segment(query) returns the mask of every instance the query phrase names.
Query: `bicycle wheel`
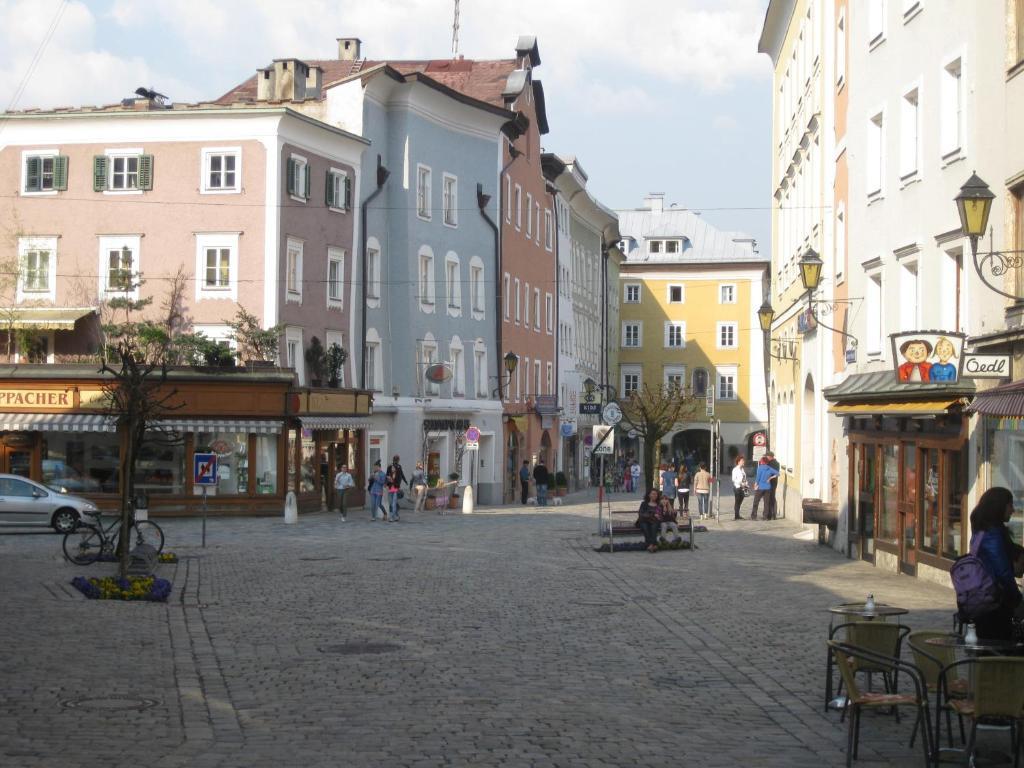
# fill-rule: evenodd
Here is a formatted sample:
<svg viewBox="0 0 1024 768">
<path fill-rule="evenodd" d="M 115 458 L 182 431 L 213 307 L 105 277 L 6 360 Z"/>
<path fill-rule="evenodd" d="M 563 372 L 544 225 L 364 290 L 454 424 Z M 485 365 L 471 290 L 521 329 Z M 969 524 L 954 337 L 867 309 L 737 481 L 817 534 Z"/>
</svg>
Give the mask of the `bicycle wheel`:
<svg viewBox="0 0 1024 768">
<path fill-rule="evenodd" d="M 71 562 L 77 565 L 88 565 L 94 563 L 101 555 L 104 541 L 100 530 L 91 525 L 79 524 L 75 530 L 66 534 L 63 541 L 63 550 L 66 558 Z"/>
<path fill-rule="evenodd" d="M 132 548 L 141 544 L 147 544 L 153 547 L 156 551 L 158 555 L 162 552 L 164 541 L 164 535 L 162 530 L 157 524 L 150 521 L 138 521 L 133 524 L 130 533 L 130 543 Z"/>
</svg>

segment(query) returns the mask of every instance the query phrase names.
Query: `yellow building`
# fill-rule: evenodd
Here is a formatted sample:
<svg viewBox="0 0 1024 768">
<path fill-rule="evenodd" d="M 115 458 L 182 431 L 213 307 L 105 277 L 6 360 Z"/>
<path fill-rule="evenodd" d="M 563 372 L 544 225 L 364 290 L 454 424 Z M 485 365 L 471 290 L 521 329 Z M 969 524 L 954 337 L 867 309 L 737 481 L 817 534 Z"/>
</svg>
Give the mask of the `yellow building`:
<svg viewBox="0 0 1024 768">
<path fill-rule="evenodd" d="M 765 429 L 766 415 L 764 337 L 755 315 L 763 300 L 769 259 L 758 254 L 750 236 L 717 230 L 692 211 L 664 207 L 662 194 L 646 197 L 644 208 L 618 211 L 623 251 L 627 257 L 620 271 L 619 377 L 616 385 L 622 398 L 646 384 L 653 388 L 671 384 L 706 398 L 710 389 L 720 433 L 720 449 L 727 471 L 731 456 L 752 454 L 753 435 Z M 680 424 L 662 440 L 662 455 L 680 459 L 693 450 L 701 460 L 711 459 L 711 419 L 703 408 L 693 421 Z M 639 458 L 643 455 L 637 441 L 624 437 L 622 450 Z"/>
</svg>

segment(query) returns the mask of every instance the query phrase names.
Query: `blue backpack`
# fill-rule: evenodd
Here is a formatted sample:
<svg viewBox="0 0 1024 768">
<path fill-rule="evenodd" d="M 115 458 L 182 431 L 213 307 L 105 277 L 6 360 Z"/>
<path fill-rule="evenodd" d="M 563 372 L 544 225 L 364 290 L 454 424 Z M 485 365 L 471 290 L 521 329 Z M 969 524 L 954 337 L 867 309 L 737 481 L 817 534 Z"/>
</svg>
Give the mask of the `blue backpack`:
<svg viewBox="0 0 1024 768">
<path fill-rule="evenodd" d="M 987 567 L 977 554 L 982 536 L 977 536 L 971 545 L 969 553 L 962 556 L 955 561 L 950 570 L 950 577 L 956 593 L 958 608 L 961 617 L 967 621 L 974 621 L 998 609 L 1002 604 L 1002 589 L 992 576 Z"/>
</svg>

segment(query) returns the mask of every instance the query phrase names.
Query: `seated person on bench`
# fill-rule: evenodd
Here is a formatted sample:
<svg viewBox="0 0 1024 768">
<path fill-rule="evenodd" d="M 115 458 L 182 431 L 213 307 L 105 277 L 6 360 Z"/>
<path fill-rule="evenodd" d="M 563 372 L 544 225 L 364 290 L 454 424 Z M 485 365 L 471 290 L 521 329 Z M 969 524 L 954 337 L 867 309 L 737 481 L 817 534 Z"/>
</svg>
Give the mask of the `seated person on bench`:
<svg viewBox="0 0 1024 768">
<path fill-rule="evenodd" d="M 677 522 L 677 512 L 671 505 L 668 498 L 663 496 L 660 500 L 656 517 L 660 525 L 660 529 L 661 537 L 668 541 L 668 531 L 673 531 L 674 535 L 674 542 L 681 542 L 681 537 Z"/>
<path fill-rule="evenodd" d="M 660 493 L 655 487 L 648 492 L 647 498 L 640 504 L 636 526 L 642 531 L 648 551 L 653 553 L 657 551 L 659 521 L 658 520 Z"/>
</svg>

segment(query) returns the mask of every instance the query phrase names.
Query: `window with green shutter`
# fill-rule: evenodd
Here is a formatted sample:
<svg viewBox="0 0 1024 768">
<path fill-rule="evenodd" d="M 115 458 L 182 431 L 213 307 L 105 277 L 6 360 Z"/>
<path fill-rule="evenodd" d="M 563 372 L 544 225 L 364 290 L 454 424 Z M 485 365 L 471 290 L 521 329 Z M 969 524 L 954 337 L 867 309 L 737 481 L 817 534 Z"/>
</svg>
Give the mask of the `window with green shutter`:
<svg viewBox="0 0 1024 768">
<path fill-rule="evenodd" d="M 295 190 L 296 186 L 295 182 L 296 178 L 296 162 L 292 159 L 288 159 L 287 164 L 287 193 L 291 195 L 295 194 Z"/>
<path fill-rule="evenodd" d="M 351 177 L 345 176 L 344 181 L 344 203 L 343 207 L 347 211 L 352 209 L 352 182 Z"/>
<path fill-rule="evenodd" d="M 152 155 L 141 155 L 138 159 L 138 189 L 149 191 L 153 189 L 153 169 L 154 159 Z"/>
<path fill-rule="evenodd" d="M 25 177 L 25 192 L 36 192 L 41 191 L 41 170 L 42 158 L 38 157 L 28 157 L 26 160 Z"/>
<path fill-rule="evenodd" d="M 303 164 L 303 174 L 304 178 L 303 193 L 304 200 L 309 200 L 311 195 L 310 175 L 307 165 Z"/>
<path fill-rule="evenodd" d="M 61 191 L 67 191 L 69 157 L 65 156 L 57 156 L 53 158 L 54 162 L 53 181 L 54 189 Z"/>
<path fill-rule="evenodd" d="M 106 191 L 107 185 L 109 162 L 109 158 L 103 154 L 99 156 L 94 156 L 94 191 Z"/>
<path fill-rule="evenodd" d="M 328 208 L 332 208 L 335 207 L 336 203 L 335 189 L 337 181 L 336 174 L 331 171 L 326 172 L 325 197 L 325 203 Z"/>
<path fill-rule="evenodd" d="M 25 182 L 23 191 L 27 193 L 49 192 L 67 189 L 67 157 L 55 155 L 38 155 L 25 157 Z"/>
<path fill-rule="evenodd" d="M 307 162 L 304 158 L 297 156 L 292 156 L 288 161 L 287 186 L 288 194 L 305 202 L 310 199 L 310 177 L 309 168 Z"/>
</svg>

